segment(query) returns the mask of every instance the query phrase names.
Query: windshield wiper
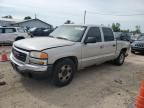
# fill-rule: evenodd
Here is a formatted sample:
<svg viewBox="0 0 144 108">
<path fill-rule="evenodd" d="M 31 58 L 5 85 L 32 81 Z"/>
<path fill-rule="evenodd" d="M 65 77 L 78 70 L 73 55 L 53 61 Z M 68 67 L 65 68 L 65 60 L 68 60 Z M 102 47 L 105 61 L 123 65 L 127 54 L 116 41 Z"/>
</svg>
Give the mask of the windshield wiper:
<svg viewBox="0 0 144 108">
<path fill-rule="evenodd" d="M 66 40 L 67 40 L 69 39 L 61 37 L 57 37 L 55 38 Z"/>
</svg>

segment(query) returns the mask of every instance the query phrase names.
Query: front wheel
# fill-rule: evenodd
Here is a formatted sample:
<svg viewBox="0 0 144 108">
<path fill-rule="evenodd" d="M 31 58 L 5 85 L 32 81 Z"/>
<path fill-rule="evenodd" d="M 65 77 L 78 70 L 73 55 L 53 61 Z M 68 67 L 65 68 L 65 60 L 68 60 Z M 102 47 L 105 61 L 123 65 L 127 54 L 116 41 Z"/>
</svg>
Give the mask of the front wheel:
<svg viewBox="0 0 144 108">
<path fill-rule="evenodd" d="M 125 60 L 125 52 L 121 51 L 117 59 L 114 60 L 114 64 L 119 66 L 123 64 Z"/>
<path fill-rule="evenodd" d="M 76 67 L 72 60 L 68 59 L 65 59 L 58 61 L 55 66 L 54 69 L 53 80 L 52 78 L 54 85 L 55 85 L 59 87 L 62 87 L 69 84 L 72 80 L 74 75 L 75 70 L 76 72 Z"/>
</svg>

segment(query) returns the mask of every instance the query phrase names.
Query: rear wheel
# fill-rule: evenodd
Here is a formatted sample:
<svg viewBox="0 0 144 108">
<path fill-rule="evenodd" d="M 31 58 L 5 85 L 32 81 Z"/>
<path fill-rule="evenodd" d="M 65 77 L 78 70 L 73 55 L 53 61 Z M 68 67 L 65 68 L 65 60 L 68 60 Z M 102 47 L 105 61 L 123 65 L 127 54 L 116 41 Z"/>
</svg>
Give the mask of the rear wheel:
<svg viewBox="0 0 144 108">
<path fill-rule="evenodd" d="M 119 66 L 123 64 L 125 60 L 125 52 L 123 51 L 121 51 L 117 59 L 114 60 L 114 64 Z"/>
<path fill-rule="evenodd" d="M 76 71 L 76 67 L 72 60 L 68 59 L 65 59 L 58 61 L 55 66 L 54 69 L 53 80 L 52 78 L 54 85 L 61 87 L 62 87 L 69 84 L 72 80 L 75 72 Z"/>
<path fill-rule="evenodd" d="M 23 37 L 18 37 L 14 40 L 17 41 L 25 38 Z"/>
</svg>

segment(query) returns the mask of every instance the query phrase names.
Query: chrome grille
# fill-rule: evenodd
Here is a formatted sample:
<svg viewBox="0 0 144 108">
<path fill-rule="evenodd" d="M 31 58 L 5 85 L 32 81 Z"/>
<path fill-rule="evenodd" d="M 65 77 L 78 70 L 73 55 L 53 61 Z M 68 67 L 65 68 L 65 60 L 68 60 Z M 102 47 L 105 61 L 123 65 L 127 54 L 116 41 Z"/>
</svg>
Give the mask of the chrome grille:
<svg viewBox="0 0 144 108">
<path fill-rule="evenodd" d="M 15 58 L 23 62 L 27 61 L 26 60 L 27 55 L 24 53 L 17 50 L 13 48 L 12 51 L 13 54 Z"/>
<path fill-rule="evenodd" d="M 134 45 L 137 47 L 139 47 L 144 48 L 144 43 L 139 43 Z"/>
</svg>

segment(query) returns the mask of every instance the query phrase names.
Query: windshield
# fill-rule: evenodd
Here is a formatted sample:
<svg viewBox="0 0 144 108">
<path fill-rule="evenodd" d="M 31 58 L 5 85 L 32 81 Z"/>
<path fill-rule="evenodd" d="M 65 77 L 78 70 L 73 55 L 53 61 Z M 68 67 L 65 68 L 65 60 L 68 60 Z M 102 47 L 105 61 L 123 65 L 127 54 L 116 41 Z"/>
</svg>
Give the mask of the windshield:
<svg viewBox="0 0 144 108">
<path fill-rule="evenodd" d="M 144 36 L 142 36 L 138 38 L 138 41 L 144 41 Z"/>
<path fill-rule="evenodd" d="M 29 31 L 33 32 L 34 31 L 38 28 L 35 27 L 33 29 L 32 27 Z"/>
<path fill-rule="evenodd" d="M 80 42 L 84 33 L 86 29 L 86 27 L 84 26 L 72 26 L 65 25 L 58 27 L 55 31 L 50 34 L 50 36 L 61 39 L 63 39 L 76 42 Z"/>
<path fill-rule="evenodd" d="M 17 28 L 18 32 L 23 33 L 26 31 L 22 28 Z"/>
</svg>

